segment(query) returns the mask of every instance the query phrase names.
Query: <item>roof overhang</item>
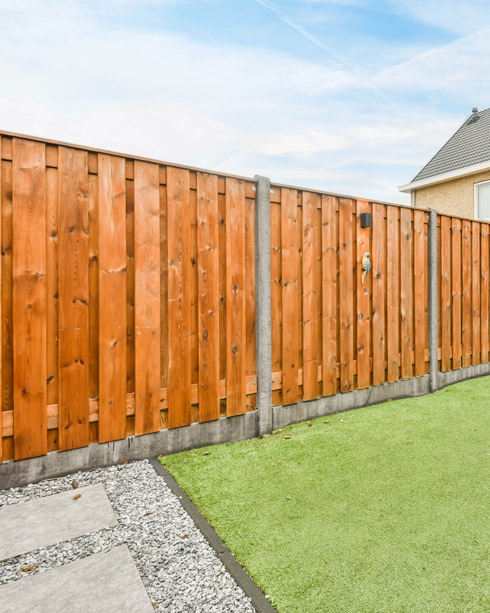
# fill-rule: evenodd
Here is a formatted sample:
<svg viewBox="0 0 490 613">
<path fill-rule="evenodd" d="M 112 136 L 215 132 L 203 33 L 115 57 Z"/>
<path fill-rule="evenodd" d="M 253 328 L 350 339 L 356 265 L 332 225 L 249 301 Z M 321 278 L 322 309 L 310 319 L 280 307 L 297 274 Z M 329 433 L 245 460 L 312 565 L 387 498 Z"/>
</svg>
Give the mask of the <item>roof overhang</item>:
<svg viewBox="0 0 490 613">
<path fill-rule="evenodd" d="M 490 160 L 488 161 L 476 164 L 445 173 L 419 180 L 415 180 L 408 184 L 398 187 L 399 191 L 407 193 L 420 188 L 441 183 L 466 176 L 478 173 L 486 170 L 490 170 Z"/>
</svg>

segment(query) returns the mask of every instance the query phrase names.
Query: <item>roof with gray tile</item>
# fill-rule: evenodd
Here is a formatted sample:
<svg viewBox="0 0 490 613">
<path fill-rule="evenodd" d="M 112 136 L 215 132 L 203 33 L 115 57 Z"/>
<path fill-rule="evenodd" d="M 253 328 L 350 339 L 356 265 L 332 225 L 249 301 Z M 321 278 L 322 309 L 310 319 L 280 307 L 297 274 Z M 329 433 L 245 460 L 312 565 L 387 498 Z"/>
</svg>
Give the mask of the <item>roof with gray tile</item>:
<svg viewBox="0 0 490 613">
<path fill-rule="evenodd" d="M 466 167 L 485 162 L 490 162 L 490 108 L 470 115 L 456 132 L 415 177 L 413 181 L 424 180 L 442 174 L 459 170 Z"/>
</svg>

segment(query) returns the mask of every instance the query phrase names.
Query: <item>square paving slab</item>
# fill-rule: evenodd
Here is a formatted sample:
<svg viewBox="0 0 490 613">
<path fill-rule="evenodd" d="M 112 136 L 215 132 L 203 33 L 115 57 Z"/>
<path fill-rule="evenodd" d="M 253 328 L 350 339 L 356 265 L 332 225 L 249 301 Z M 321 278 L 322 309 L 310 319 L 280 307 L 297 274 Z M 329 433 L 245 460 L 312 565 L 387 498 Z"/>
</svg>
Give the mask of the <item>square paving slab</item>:
<svg viewBox="0 0 490 613">
<path fill-rule="evenodd" d="M 5 506 L 0 509 L 0 561 L 45 547 L 111 526 L 117 523 L 111 504 L 102 485 L 97 485 L 74 489 L 57 494 L 17 504 Z"/>
<path fill-rule="evenodd" d="M 21 612 L 40 613 L 155 613 L 127 546 L 121 545 L 106 553 L 95 554 L 77 561 L 0 586 L 0 612 L 5 613 L 17 613 Z"/>
</svg>

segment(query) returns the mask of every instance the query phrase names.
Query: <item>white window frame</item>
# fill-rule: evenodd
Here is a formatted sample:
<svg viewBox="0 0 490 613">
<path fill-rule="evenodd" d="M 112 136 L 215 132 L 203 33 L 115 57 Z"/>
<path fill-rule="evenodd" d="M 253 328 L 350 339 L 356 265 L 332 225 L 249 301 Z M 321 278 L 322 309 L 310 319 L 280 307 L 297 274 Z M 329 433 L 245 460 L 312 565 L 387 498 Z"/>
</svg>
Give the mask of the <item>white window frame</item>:
<svg viewBox="0 0 490 613">
<path fill-rule="evenodd" d="M 478 182 L 474 184 L 474 218 L 476 219 L 480 219 L 485 221 L 489 221 L 490 217 L 485 218 L 481 218 L 479 215 L 478 193 L 478 187 L 485 184 L 490 184 L 490 180 L 488 180 L 484 181 Z"/>
</svg>

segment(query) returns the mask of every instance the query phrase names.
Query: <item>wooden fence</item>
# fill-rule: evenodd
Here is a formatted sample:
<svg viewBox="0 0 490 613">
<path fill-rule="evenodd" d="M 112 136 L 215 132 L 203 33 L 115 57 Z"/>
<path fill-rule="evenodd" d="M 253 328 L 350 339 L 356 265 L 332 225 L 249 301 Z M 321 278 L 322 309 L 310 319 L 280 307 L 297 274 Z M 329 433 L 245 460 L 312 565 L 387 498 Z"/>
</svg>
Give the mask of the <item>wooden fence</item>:
<svg viewBox="0 0 490 613">
<path fill-rule="evenodd" d="M 0 460 L 16 460 L 191 424 L 242 414 L 256 409 L 254 236 L 255 180 L 2 133 L 0 137 L 1 286 L 0 371 L 2 396 Z M 272 403 L 283 405 L 423 375 L 429 373 L 428 292 L 428 211 L 277 185 L 271 185 Z M 489 361 L 489 224 L 442 215 L 438 217 L 439 339 L 440 370 L 452 370 Z M 362 256 L 371 253 L 371 269 L 362 284 Z M 372 225 L 361 228 L 361 213 L 371 213 Z"/>
<path fill-rule="evenodd" d="M 439 307 L 440 370 L 443 372 L 488 362 L 490 345 L 489 336 L 489 264 L 490 260 L 489 241 L 490 225 L 484 222 L 440 215 L 438 219 Z"/>
<path fill-rule="evenodd" d="M 428 211 L 337 197 L 309 191 L 273 186 L 271 197 L 272 354 L 274 377 L 273 404 L 286 404 L 426 374 L 428 370 L 428 256 L 427 241 Z M 362 285 L 362 257 L 368 251 L 371 255 L 372 266 Z M 371 213 L 372 227 L 361 228 L 361 213 Z"/>
<path fill-rule="evenodd" d="M 26 139 L 1 136 L 1 369 L 2 409 L 0 416 L 2 459 L 19 459 L 155 431 L 247 412 L 255 407 L 254 181 Z"/>
</svg>

